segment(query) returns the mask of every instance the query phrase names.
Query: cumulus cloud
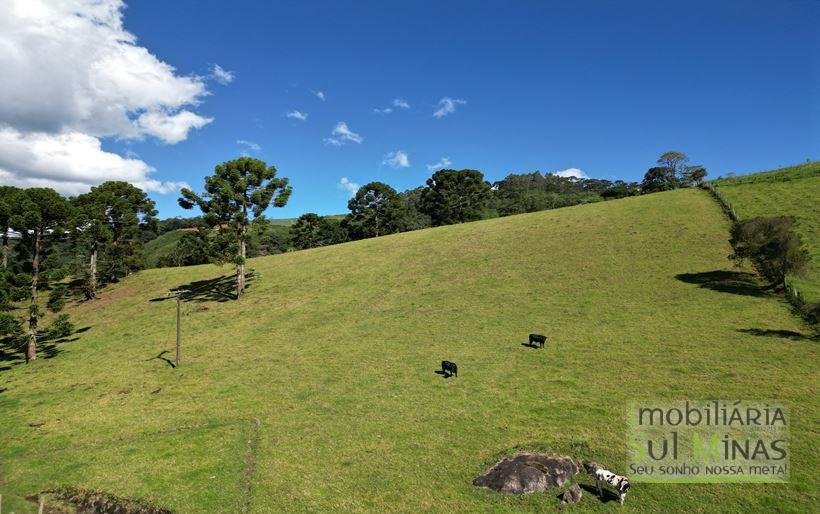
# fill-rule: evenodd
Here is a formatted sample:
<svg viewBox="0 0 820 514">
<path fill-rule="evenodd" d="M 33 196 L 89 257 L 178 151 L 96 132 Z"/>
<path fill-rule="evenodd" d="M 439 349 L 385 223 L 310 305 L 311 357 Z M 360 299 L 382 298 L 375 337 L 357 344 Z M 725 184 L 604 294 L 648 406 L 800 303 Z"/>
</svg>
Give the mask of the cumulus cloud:
<svg viewBox="0 0 820 514">
<path fill-rule="evenodd" d="M 240 140 L 235 141 L 240 145 L 245 146 L 247 149 L 252 151 L 257 152 L 261 151 L 261 146 L 258 144 L 254 142 L 240 139 Z"/>
<path fill-rule="evenodd" d="M 74 195 L 88 191 L 92 186 L 108 180 L 123 180 L 157 193 L 170 193 L 185 185 L 181 182 L 161 182 L 147 177 L 155 169 L 139 159 L 127 158 L 103 150 L 99 139 L 79 132 L 66 132 L 58 134 L 51 134 L 40 132 L 22 132 L 10 127 L 2 127 L 0 131 L 0 182 L 21 187 L 51 187 L 65 194 Z"/>
<path fill-rule="evenodd" d="M 394 110 L 390 107 L 387 107 L 382 109 L 376 108 L 374 108 L 373 111 L 378 114 L 388 114 L 392 112 Z"/>
<path fill-rule="evenodd" d="M 234 72 L 226 70 L 219 65 L 218 64 L 214 64 L 211 69 L 211 77 L 222 85 L 226 85 L 230 83 L 234 80 L 235 76 Z"/>
<path fill-rule="evenodd" d="M 570 177 L 580 179 L 584 179 L 589 178 L 583 171 L 577 168 L 570 168 L 560 171 L 556 171 L 554 174 L 561 177 L 570 178 Z"/>
<path fill-rule="evenodd" d="M 433 114 L 433 116 L 439 119 L 448 115 L 455 112 L 457 105 L 462 105 L 468 103 L 464 100 L 460 99 L 454 99 L 449 97 L 445 97 L 438 101 L 438 108 Z"/>
<path fill-rule="evenodd" d="M 349 142 L 354 142 L 358 144 L 362 143 L 364 138 L 350 129 L 344 121 L 340 121 L 336 125 L 331 133 L 331 137 L 325 138 L 326 144 L 339 147 Z"/>
<path fill-rule="evenodd" d="M 324 92 L 322 91 L 315 91 L 313 92 L 321 101 L 325 101 L 326 100 L 326 96 Z"/>
<path fill-rule="evenodd" d="M 186 139 L 190 129 L 194 128 L 199 129 L 214 120 L 211 118 L 205 118 L 198 115 L 187 110 L 184 110 L 175 114 L 171 115 L 167 113 L 151 111 L 140 115 L 137 120 L 137 124 L 145 134 L 151 135 L 169 144 L 175 144 Z"/>
<path fill-rule="evenodd" d="M 397 150 L 397 151 L 389 153 L 382 162 L 383 165 L 387 165 L 397 169 L 400 168 L 409 168 L 410 166 L 409 157 L 407 153 L 401 150 Z"/>
<path fill-rule="evenodd" d="M 291 118 L 296 119 L 302 121 L 306 121 L 308 117 L 308 113 L 305 113 L 298 110 L 289 111 L 286 115 L 287 118 Z"/>
<path fill-rule="evenodd" d="M 426 164 L 428 171 L 436 171 L 442 169 L 448 168 L 452 165 L 452 161 L 447 157 L 442 157 L 438 163 L 432 164 Z"/>
<path fill-rule="evenodd" d="M 136 37 L 124 29 L 122 21 L 123 3 L 119 0 L 63 0 L 6 0 L 0 22 L 0 97 L 0 125 L 4 154 L 0 154 L 4 179 L 20 184 L 45 183 L 64 193 L 73 193 L 103 180 L 123 180 L 144 184 L 157 191 L 170 189 L 146 177 L 154 169 L 144 162 L 102 150 L 100 138 L 139 139 L 150 136 L 170 145 L 186 139 L 191 130 L 202 128 L 213 120 L 192 111 L 208 93 L 201 77 L 183 75 L 136 43 Z M 24 162 L 11 158 L 12 153 L 36 156 L 35 162 Z M 47 150 L 46 154 L 35 152 L 34 147 Z M 70 174 L 59 171 L 68 167 Z"/>
<path fill-rule="evenodd" d="M 347 177 L 342 177 L 337 185 L 339 189 L 346 192 L 351 198 L 354 196 L 361 186 L 358 184 L 349 180 Z"/>
</svg>

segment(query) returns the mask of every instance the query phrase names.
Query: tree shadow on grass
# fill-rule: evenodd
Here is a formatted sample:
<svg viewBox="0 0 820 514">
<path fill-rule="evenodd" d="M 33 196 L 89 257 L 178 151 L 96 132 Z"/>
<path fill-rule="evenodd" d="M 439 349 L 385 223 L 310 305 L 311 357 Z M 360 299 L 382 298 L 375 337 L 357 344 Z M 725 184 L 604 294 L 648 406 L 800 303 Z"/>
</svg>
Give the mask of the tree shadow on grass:
<svg viewBox="0 0 820 514">
<path fill-rule="evenodd" d="M 232 274 L 230 275 L 223 275 L 213 279 L 196 281 L 174 287 L 174 290 L 180 290 L 185 291 L 181 295 L 182 300 L 196 302 L 224 302 L 236 300 L 236 276 Z M 251 287 L 254 274 L 253 271 L 246 273 L 246 291 Z M 174 295 L 168 295 L 151 299 L 150 302 L 160 302 L 174 299 Z"/>
<path fill-rule="evenodd" d="M 747 328 L 743 329 L 736 329 L 740 332 L 756 336 L 767 337 L 777 337 L 800 341 L 809 341 L 820 342 L 820 334 L 814 335 L 807 335 L 799 332 L 788 330 L 765 329 L 755 328 Z"/>
<path fill-rule="evenodd" d="M 741 295 L 761 297 L 770 295 L 770 290 L 765 286 L 761 284 L 759 279 L 754 273 L 726 270 L 717 270 L 713 271 L 696 273 L 682 273 L 674 276 L 675 278 L 683 282 L 691 284 L 695 284 L 702 288 L 710 289 L 715 291 Z"/>
<path fill-rule="evenodd" d="M 6 371 L 17 365 L 25 364 L 25 353 L 27 345 L 27 336 L 20 337 L 8 336 L 4 338 L 0 339 L 0 371 Z M 78 341 L 80 337 L 75 335 L 88 331 L 92 327 L 83 327 L 73 331 L 69 336 L 61 337 L 57 338 L 53 337 L 49 337 L 47 333 L 41 333 L 38 335 L 37 348 L 37 359 L 49 359 L 54 357 L 60 353 L 62 344 Z"/>
</svg>

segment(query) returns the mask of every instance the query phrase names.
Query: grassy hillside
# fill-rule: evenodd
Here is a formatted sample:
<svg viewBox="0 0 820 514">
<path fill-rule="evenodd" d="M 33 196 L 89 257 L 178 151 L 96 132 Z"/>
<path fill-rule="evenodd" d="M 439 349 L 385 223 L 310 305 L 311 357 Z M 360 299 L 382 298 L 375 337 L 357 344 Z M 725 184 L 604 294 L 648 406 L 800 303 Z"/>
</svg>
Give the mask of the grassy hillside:
<svg viewBox="0 0 820 514">
<path fill-rule="evenodd" d="M 556 498 L 541 494 L 513 498 L 473 487 L 470 482 L 502 453 L 514 447 L 550 448 L 599 461 L 626 472 L 625 407 L 628 400 L 772 398 L 786 402 L 791 410 L 791 479 L 787 485 L 634 485 L 623 509 L 649 512 L 804 511 L 818 500 L 818 347 L 781 299 L 763 295 L 751 275 L 731 268 L 727 221 L 716 204 L 704 191 L 689 189 L 420 231 L 250 260 L 256 275 L 242 301 L 222 301 L 231 289 L 230 269 L 210 266 L 146 270 L 104 291 L 101 299 L 69 309 L 81 331 L 74 340 L 57 345 L 55 356 L 26 366 L 7 360 L 0 385 L 0 484 L 5 510 L 32 511 L 22 496 L 61 484 L 99 488 L 119 495 L 145 497 L 181 512 L 390 511 L 555 511 Z M 199 291 L 184 307 L 182 366 L 174 370 L 163 358 L 173 359 L 175 304 L 164 295 L 178 285 Z M 546 332 L 553 340 L 544 351 L 521 346 L 529 332 Z M 445 380 L 433 372 L 444 358 L 459 363 L 459 377 Z M 616 509 L 587 493 L 574 511 Z"/>
<path fill-rule="evenodd" d="M 807 301 L 812 302 L 820 301 L 820 161 L 767 172 L 713 181 L 713 184 L 734 207 L 740 219 L 762 216 L 790 215 L 796 218 L 795 230 L 802 238 L 811 255 L 811 263 L 805 274 L 791 277 L 789 281 L 801 291 Z"/>
<path fill-rule="evenodd" d="M 180 229 L 167 232 L 148 242 L 144 246 L 143 256 L 146 268 L 154 268 L 158 266 L 161 259 L 172 252 L 182 236 L 187 231 L 184 229 Z M 285 231 L 296 222 L 297 218 L 276 218 L 267 220 L 270 226 L 270 230 L 280 232 Z M 325 218 L 332 219 L 342 219 L 345 215 L 330 215 Z"/>
<path fill-rule="evenodd" d="M 161 258 L 169 253 L 175 248 L 181 237 L 185 234 L 186 230 L 181 229 L 167 232 L 144 244 L 143 255 L 146 268 L 153 268 L 157 267 Z"/>
</svg>

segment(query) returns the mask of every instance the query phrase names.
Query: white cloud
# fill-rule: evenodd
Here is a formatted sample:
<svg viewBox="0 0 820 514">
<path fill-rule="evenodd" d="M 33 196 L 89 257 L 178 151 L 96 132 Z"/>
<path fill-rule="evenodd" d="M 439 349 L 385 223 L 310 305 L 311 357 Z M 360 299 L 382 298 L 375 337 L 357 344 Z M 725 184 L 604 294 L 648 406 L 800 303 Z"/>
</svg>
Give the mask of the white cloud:
<svg viewBox="0 0 820 514">
<path fill-rule="evenodd" d="M 331 137 L 325 138 L 325 143 L 331 145 L 339 147 L 350 141 L 358 144 L 362 143 L 364 138 L 358 134 L 350 130 L 345 121 L 341 121 L 336 124 L 331 134 Z"/>
<path fill-rule="evenodd" d="M 441 118 L 455 112 L 457 105 L 462 105 L 468 103 L 464 100 L 460 99 L 454 99 L 449 97 L 445 97 L 438 101 L 438 109 L 432 115 L 437 118 Z"/>
<path fill-rule="evenodd" d="M 442 157 L 438 163 L 432 164 L 426 164 L 428 171 L 435 171 L 447 168 L 452 165 L 452 161 L 447 157 Z"/>
<path fill-rule="evenodd" d="M 213 118 L 205 118 L 187 110 L 182 111 L 172 115 L 163 112 L 151 111 L 147 112 L 139 116 L 136 123 L 143 133 L 151 135 L 169 144 L 175 144 L 186 139 L 189 131 L 194 128 L 198 129 L 213 121 Z"/>
<path fill-rule="evenodd" d="M 161 194 L 177 193 L 181 188 L 191 189 L 190 185 L 184 181 L 180 181 L 176 182 L 172 181 L 161 182 L 153 179 L 149 179 L 140 182 L 136 182 L 133 184 L 147 192 L 155 192 Z"/>
<path fill-rule="evenodd" d="M 298 110 L 294 110 L 289 112 L 285 115 L 287 118 L 291 118 L 303 121 L 306 121 L 308 117 L 308 113 L 305 113 Z"/>
<path fill-rule="evenodd" d="M 558 176 L 567 178 L 571 177 L 580 179 L 584 179 L 589 178 L 583 171 L 577 168 L 569 168 L 564 170 L 553 173 Z"/>
<path fill-rule="evenodd" d="M 256 152 L 262 151 L 261 150 L 261 146 L 258 144 L 254 142 L 240 139 L 241 140 L 236 140 L 237 144 L 247 147 L 250 150 Z"/>
<path fill-rule="evenodd" d="M 75 130 L 95 136 L 115 136 L 123 138 L 138 138 L 150 132 L 133 118 L 147 112 L 155 116 L 175 117 L 184 106 L 196 106 L 207 93 L 203 80 L 194 76 L 180 76 L 172 66 L 158 59 L 143 47 L 136 45 L 136 37 L 124 29 L 122 23 L 122 3 L 117 0 L 82 1 L 6 0 L 0 25 L 0 97 L 8 100 L 0 103 L 0 122 L 24 131 L 57 132 Z M 175 122 L 187 121 L 191 127 L 202 126 L 201 116 L 187 116 Z"/>
<path fill-rule="evenodd" d="M 140 159 L 128 158 L 102 150 L 100 139 L 78 132 L 51 134 L 40 132 L 22 132 L 10 127 L 1 127 L 0 132 L 0 182 L 21 187 L 50 187 L 66 195 L 75 195 L 88 191 L 92 186 L 108 180 L 123 180 L 152 191 L 164 194 L 178 190 L 183 182 L 161 182 L 148 177 L 155 169 Z"/>
<path fill-rule="evenodd" d="M 192 111 L 208 93 L 202 77 L 179 75 L 172 66 L 160 60 L 136 42 L 136 37 L 123 28 L 122 11 L 124 4 L 119 0 L 4 0 L 0 27 L 0 99 L 0 129 L 3 138 L 0 160 L 4 180 L 12 180 L 19 184 L 48 184 L 64 193 L 79 192 L 103 180 L 124 180 L 134 183 L 143 183 L 157 191 L 173 188 L 145 178 L 154 168 L 140 160 L 103 151 L 100 138 L 139 139 L 149 135 L 171 145 L 186 139 L 190 131 L 207 125 L 213 120 Z M 26 154 L 28 161 L 11 157 Z"/>
<path fill-rule="evenodd" d="M 361 186 L 358 184 L 351 181 L 346 177 L 342 177 L 337 185 L 339 189 L 346 192 L 351 198 L 354 196 Z"/>
<path fill-rule="evenodd" d="M 326 100 L 326 96 L 324 92 L 322 91 L 315 91 L 313 92 L 321 101 L 325 101 Z"/>
<path fill-rule="evenodd" d="M 409 168 L 410 166 L 409 157 L 407 153 L 401 150 L 397 150 L 397 151 L 389 153 L 382 162 L 383 165 L 387 165 L 396 168 Z"/>
<path fill-rule="evenodd" d="M 392 101 L 392 107 L 390 106 L 383 108 L 374 108 L 373 111 L 378 114 L 389 114 L 393 112 L 393 108 L 406 109 L 410 108 L 409 102 L 399 98 L 397 98 Z"/>
<path fill-rule="evenodd" d="M 234 80 L 235 76 L 234 72 L 226 70 L 219 65 L 218 64 L 214 64 L 211 69 L 211 77 L 222 85 L 226 85 L 230 83 Z"/>
</svg>

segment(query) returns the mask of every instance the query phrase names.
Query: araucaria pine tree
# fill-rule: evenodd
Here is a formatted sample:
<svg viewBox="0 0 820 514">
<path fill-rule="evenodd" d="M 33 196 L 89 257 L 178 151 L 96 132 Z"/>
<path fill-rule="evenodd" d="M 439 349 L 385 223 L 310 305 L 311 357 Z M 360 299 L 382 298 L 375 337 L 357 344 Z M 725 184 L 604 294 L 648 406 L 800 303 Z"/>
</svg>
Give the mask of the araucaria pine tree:
<svg viewBox="0 0 820 514">
<path fill-rule="evenodd" d="M 88 259 L 87 275 L 84 288 L 86 297 L 90 299 L 96 296 L 98 280 L 98 263 L 100 255 L 104 256 L 104 276 L 107 281 L 113 281 L 141 267 L 142 244 L 140 236 L 142 228 L 152 225 L 156 214 L 155 205 L 142 190 L 126 182 L 118 181 L 108 181 L 73 199 L 75 209 L 74 236 L 75 242 L 82 246 Z"/>
<path fill-rule="evenodd" d="M 186 188 L 181 189 L 182 196 L 178 201 L 180 206 L 186 209 L 191 209 L 196 205 L 202 212 L 206 223 L 211 227 L 217 227 L 221 231 L 231 230 L 236 239 L 236 251 L 230 260 L 236 264 L 236 292 L 238 300 L 244 291 L 246 282 L 245 270 L 246 247 L 248 236 L 248 228 L 251 222 L 262 214 L 269 206 L 282 207 L 286 205 L 292 191 L 287 178 L 276 178 L 277 169 L 273 166 L 269 166 L 263 161 L 248 157 L 243 157 L 216 165 L 213 175 L 205 177 L 205 193 L 198 194 Z"/>
<path fill-rule="evenodd" d="M 63 225 L 70 217 L 70 207 L 67 201 L 55 191 L 49 188 L 30 188 L 22 191 L 17 197 L 17 203 L 15 207 L 15 213 L 11 218 L 11 226 L 23 234 L 32 243 L 31 282 L 31 288 L 29 314 L 29 334 L 25 360 L 29 362 L 37 358 L 36 350 L 38 323 L 41 316 L 37 299 L 43 237 L 47 236 L 54 237 L 64 231 Z"/>
</svg>

